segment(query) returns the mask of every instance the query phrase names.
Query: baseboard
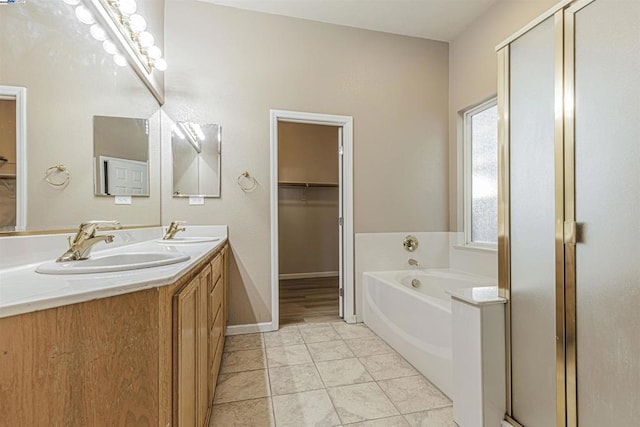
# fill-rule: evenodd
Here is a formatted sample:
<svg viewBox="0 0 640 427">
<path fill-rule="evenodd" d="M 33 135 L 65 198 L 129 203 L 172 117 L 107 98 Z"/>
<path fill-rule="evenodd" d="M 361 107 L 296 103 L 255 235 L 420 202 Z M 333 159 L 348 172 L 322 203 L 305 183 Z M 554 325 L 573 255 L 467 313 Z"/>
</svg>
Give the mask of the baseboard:
<svg viewBox="0 0 640 427">
<path fill-rule="evenodd" d="M 272 322 L 263 322 L 263 323 L 236 325 L 227 326 L 226 335 L 227 336 L 246 334 L 253 333 L 268 332 L 276 330 L 274 327 Z"/>
<path fill-rule="evenodd" d="M 303 273 L 299 273 L 279 274 L 279 279 L 282 280 L 297 279 L 316 278 L 339 277 L 339 271 L 330 271 L 328 272 L 317 272 Z"/>
</svg>

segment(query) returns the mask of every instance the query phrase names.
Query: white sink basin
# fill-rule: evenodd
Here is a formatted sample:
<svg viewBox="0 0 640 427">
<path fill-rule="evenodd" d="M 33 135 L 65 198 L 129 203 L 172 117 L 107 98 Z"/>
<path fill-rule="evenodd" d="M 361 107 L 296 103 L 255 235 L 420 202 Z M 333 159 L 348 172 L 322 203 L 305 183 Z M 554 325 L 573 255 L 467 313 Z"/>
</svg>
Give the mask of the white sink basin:
<svg viewBox="0 0 640 427">
<path fill-rule="evenodd" d="M 191 257 L 188 255 L 177 253 L 150 252 L 138 252 L 134 253 L 126 253 L 107 255 L 100 257 L 94 257 L 84 260 L 61 262 L 50 261 L 39 265 L 35 271 L 44 274 L 84 274 L 110 272 L 122 271 L 163 266 L 186 261 Z"/>
<path fill-rule="evenodd" d="M 198 243 L 215 242 L 220 240 L 220 238 L 214 237 L 175 237 L 172 239 L 167 240 L 159 239 L 155 241 L 158 243 L 168 245 L 174 245 L 191 244 Z"/>
</svg>

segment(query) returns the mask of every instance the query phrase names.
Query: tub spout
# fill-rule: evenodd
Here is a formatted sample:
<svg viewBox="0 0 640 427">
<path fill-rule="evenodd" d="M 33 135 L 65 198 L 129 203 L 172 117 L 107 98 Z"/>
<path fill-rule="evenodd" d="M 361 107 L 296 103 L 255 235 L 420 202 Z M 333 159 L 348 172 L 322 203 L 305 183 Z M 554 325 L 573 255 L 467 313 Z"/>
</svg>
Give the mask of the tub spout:
<svg viewBox="0 0 640 427">
<path fill-rule="evenodd" d="M 408 261 L 409 266 L 416 267 L 417 269 L 420 265 L 420 263 L 416 260 L 412 258 L 411 257 Z"/>
</svg>

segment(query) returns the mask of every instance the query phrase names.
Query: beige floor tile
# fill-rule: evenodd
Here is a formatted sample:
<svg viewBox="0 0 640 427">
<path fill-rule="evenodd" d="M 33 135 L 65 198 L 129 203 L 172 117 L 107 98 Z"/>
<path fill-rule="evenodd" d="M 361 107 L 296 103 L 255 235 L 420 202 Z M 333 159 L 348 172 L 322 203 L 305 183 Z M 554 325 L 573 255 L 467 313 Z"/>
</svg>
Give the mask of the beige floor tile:
<svg viewBox="0 0 640 427">
<path fill-rule="evenodd" d="M 264 340 L 266 347 L 274 347 L 292 345 L 300 344 L 304 344 L 303 338 L 298 329 L 295 325 L 282 328 L 277 331 L 265 333 L 263 334 Z"/>
<path fill-rule="evenodd" d="M 272 347 L 267 347 L 267 360 L 269 368 L 308 363 L 312 362 L 311 357 L 305 345 L 290 345 L 292 346 Z"/>
<path fill-rule="evenodd" d="M 257 333 L 253 334 L 249 334 L 230 336 L 226 337 L 225 341 L 224 352 L 262 348 L 264 347 L 264 341 L 262 333 Z"/>
<path fill-rule="evenodd" d="M 417 375 L 417 371 L 397 353 L 389 353 L 385 354 L 368 356 L 360 358 L 360 361 L 375 380 L 379 380 Z"/>
<path fill-rule="evenodd" d="M 341 338 L 346 340 L 349 339 L 361 338 L 374 337 L 376 336 L 367 326 L 361 323 L 355 324 L 349 324 L 342 322 L 331 323 L 332 326 L 341 337 Z"/>
<path fill-rule="evenodd" d="M 310 426 L 323 427 L 338 426 L 341 424 L 337 414 L 327 394 L 326 390 L 316 390 L 307 392 L 275 396 L 272 399 L 276 422 L 278 427 L 302 427 Z"/>
<path fill-rule="evenodd" d="M 449 406 L 452 404 L 450 400 L 432 384 L 421 375 L 378 381 L 379 385 L 402 414 Z"/>
<path fill-rule="evenodd" d="M 273 416 L 272 404 L 270 398 L 259 399 L 215 405 L 212 410 L 212 416 L 209 423 L 209 427 L 245 427 L 250 426 L 275 427 L 275 422 Z"/>
<path fill-rule="evenodd" d="M 316 324 L 316 326 L 307 325 L 303 326 L 299 326 L 300 332 L 305 342 L 308 343 L 324 342 L 331 341 L 340 340 L 341 338 L 336 332 L 334 328 L 329 324 L 324 323 L 320 324 Z"/>
<path fill-rule="evenodd" d="M 272 395 L 277 395 L 294 393 L 325 388 L 318 373 L 316 367 L 312 362 L 305 364 L 272 368 L 268 369 Z"/>
<path fill-rule="evenodd" d="M 244 372 L 221 374 L 218 377 L 214 400 L 214 404 L 260 398 L 270 396 L 270 391 L 267 370 L 255 370 Z"/>
<path fill-rule="evenodd" d="M 266 357 L 264 349 L 258 348 L 260 349 L 244 350 L 224 353 L 220 370 L 220 373 L 226 373 L 246 371 L 266 368 Z"/>
<path fill-rule="evenodd" d="M 455 427 L 456 425 L 453 420 L 453 409 L 451 406 L 444 408 L 408 414 L 403 415 L 412 427 Z"/>
<path fill-rule="evenodd" d="M 409 427 L 408 422 L 401 416 L 394 416 L 396 417 L 385 418 L 367 421 L 351 424 L 347 424 L 348 427 Z"/>
<path fill-rule="evenodd" d="M 391 353 L 396 352 L 391 347 L 386 344 L 383 340 L 377 337 L 370 337 L 366 338 L 361 338 L 351 339 L 344 341 L 357 357 L 361 357 L 373 355 Z"/>
<path fill-rule="evenodd" d="M 342 359 L 355 357 L 354 353 L 349 348 L 345 343 L 346 342 L 339 340 L 341 341 L 332 341 L 307 344 L 308 349 L 314 361 L 318 362 L 325 361 Z"/>
<path fill-rule="evenodd" d="M 376 383 L 372 382 L 370 383 L 358 384 L 331 388 L 327 390 L 336 409 L 341 419 L 344 424 L 352 423 L 393 416 L 399 414 L 395 407 Z"/>
<path fill-rule="evenodd" d="M 374 380 L 367 372 L 363 365 L 355 358 L 347 359 L 335 360 L 316 363 L 317 368 L 326 387 L 332 387 L 369 382 Z"/>
</svg>

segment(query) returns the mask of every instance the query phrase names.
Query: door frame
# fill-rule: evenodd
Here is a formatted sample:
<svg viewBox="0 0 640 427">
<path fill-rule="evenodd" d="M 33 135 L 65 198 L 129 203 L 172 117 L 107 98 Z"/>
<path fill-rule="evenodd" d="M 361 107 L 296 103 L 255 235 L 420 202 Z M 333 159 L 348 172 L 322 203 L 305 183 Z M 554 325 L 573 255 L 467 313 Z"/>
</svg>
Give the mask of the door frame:
<svg viewBox="0 0 640 427">
<path fill-rule="evenodd" d="M 27 88 L 15 86 L 4 86 L 0 85 L 0 99 L 11 100 L 15 100 L 16 106 L 16 221 L 15 232 L 26 231 L 27 221 L 27 149 L 26 145 L 27 141 L 27 127 L 26 123 L 27 117 Z"/>
<path fill-rule="evenodd" d="M 270 114 L 270 182 L 271 198 L 270 202 L 271 210 L 271 308 L 272 313 L 271 330 L 278 330 L 279 326 L 279 260 L 278 221 L 278 121 L 343 127 L 343 168 L 342 181 L 338 184 L 342 187 L 343 195 L 343 248 L 344 260 L 341 273 L 344 283 L 344 320 L 348 323 L 356 323 L 355 308 L 354 246 L 353 217 L 353 117 L 336 115 L 271 109 Z"/>
</svg>

